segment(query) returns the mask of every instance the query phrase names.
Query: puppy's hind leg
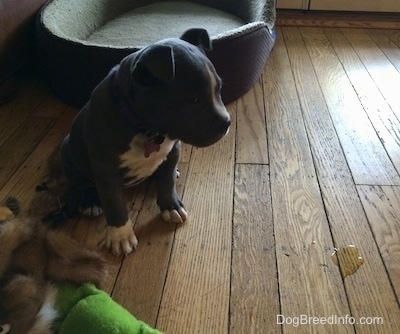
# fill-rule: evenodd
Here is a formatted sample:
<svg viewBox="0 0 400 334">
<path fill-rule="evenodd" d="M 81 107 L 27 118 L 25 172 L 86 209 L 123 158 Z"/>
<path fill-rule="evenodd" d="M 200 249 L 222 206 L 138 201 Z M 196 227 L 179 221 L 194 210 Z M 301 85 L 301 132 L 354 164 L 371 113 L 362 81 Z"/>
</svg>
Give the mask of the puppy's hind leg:
<svg viewBox="0 0 400 334">
<path fill-rule="evenodd" d="M 81 199 L 78 207 L 78 211 L 85 216 L 90 217 L 98 217 L 102 215 L 103 211 L 100 200 L 97 190 L 95 186 L 84 189 L 82 192 Z"/>
</svg>

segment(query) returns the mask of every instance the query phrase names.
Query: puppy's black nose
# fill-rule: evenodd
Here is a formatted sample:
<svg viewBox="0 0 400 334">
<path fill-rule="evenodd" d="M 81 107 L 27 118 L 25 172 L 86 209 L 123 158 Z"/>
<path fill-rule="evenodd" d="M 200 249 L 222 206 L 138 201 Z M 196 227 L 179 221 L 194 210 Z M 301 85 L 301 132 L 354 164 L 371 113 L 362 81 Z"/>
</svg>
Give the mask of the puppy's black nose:
<svg viewBox="0 0 400 334">
<path fill-rule="evenodd" d="M 228 130 L 231 124 L 231 117 L 228 115 L 227 115 L 221 120 L 220 121 L 220 125 L 219 125 L 221 133 L 225 134 Z"/>
</svg>

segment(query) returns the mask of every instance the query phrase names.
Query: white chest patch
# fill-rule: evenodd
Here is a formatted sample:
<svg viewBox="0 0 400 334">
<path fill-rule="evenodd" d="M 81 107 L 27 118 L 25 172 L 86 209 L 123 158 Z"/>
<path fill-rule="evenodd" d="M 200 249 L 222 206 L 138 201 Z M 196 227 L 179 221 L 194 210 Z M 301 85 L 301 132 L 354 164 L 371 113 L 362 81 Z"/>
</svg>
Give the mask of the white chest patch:
<svg viewBox="0 0 400 334">
<path fill-rule="evenodd" d="M 157 143 L 157 139 L 152 139 L 142 133 L 134 137 L 130 143 L 130 147 L 127 151 L 120 155 L 120 160 L 121 162 L 120 167 L 128 170 L 125 176 L 127 179 L 126 186 L 131 186 L 138 183 L 144 179 L 152 175 L 159 166 L 166 160 L 167 156 L 172 149 L 176 141 L 165 137 L 161 143 Z"/>
</svg>

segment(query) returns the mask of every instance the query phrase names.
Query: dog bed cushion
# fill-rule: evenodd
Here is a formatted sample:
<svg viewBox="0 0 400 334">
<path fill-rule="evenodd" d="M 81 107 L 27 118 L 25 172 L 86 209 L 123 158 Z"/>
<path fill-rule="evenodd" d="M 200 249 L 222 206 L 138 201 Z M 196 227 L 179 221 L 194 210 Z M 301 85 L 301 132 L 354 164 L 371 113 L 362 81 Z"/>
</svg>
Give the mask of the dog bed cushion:
<svg viewBox="0 0 400 334">
<path fill-rule="evenodd" d="M 208 55 L 222 78 L 224 83 L 222 94 L 223 100 L 227 103 L 234 100 L 246 92 L 259 77 L 274 42 L 273 30 L 275 19 L 275 0 L 255 0 L 251 1 L 237 0 L 162 1 L 136 0 L 52 0 L 42 9 L 37 19 L 37 45 L 42 69 L 45 79 L 58 97 L 66 103 L 79 107 L 86 102 L 97 83 L 125 56 L 147 45 L 168 37 L 178 37 L 186 30 L 193 27 L 199 27 L 207 29 L 213 41 L 213 49 Z"/>
</svg>

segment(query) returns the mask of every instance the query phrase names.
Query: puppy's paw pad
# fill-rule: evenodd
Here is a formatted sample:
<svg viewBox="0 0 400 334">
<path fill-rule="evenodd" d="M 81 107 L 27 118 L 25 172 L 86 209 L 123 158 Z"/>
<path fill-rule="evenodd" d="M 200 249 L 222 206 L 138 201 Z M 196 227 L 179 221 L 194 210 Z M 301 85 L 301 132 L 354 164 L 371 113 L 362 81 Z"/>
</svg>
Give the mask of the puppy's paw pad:
<svg viewBox="0 0 400 334">
<path fill-rule="evenodd" d="M 164 221 L 169 222 L 176 223 L 180 223 L 184 222 L 187 218 L 187 213 L 185 209 L 181 207 L 177 210 L 166 210 L 162 212 L 161 216 Z"/>
</svg>

